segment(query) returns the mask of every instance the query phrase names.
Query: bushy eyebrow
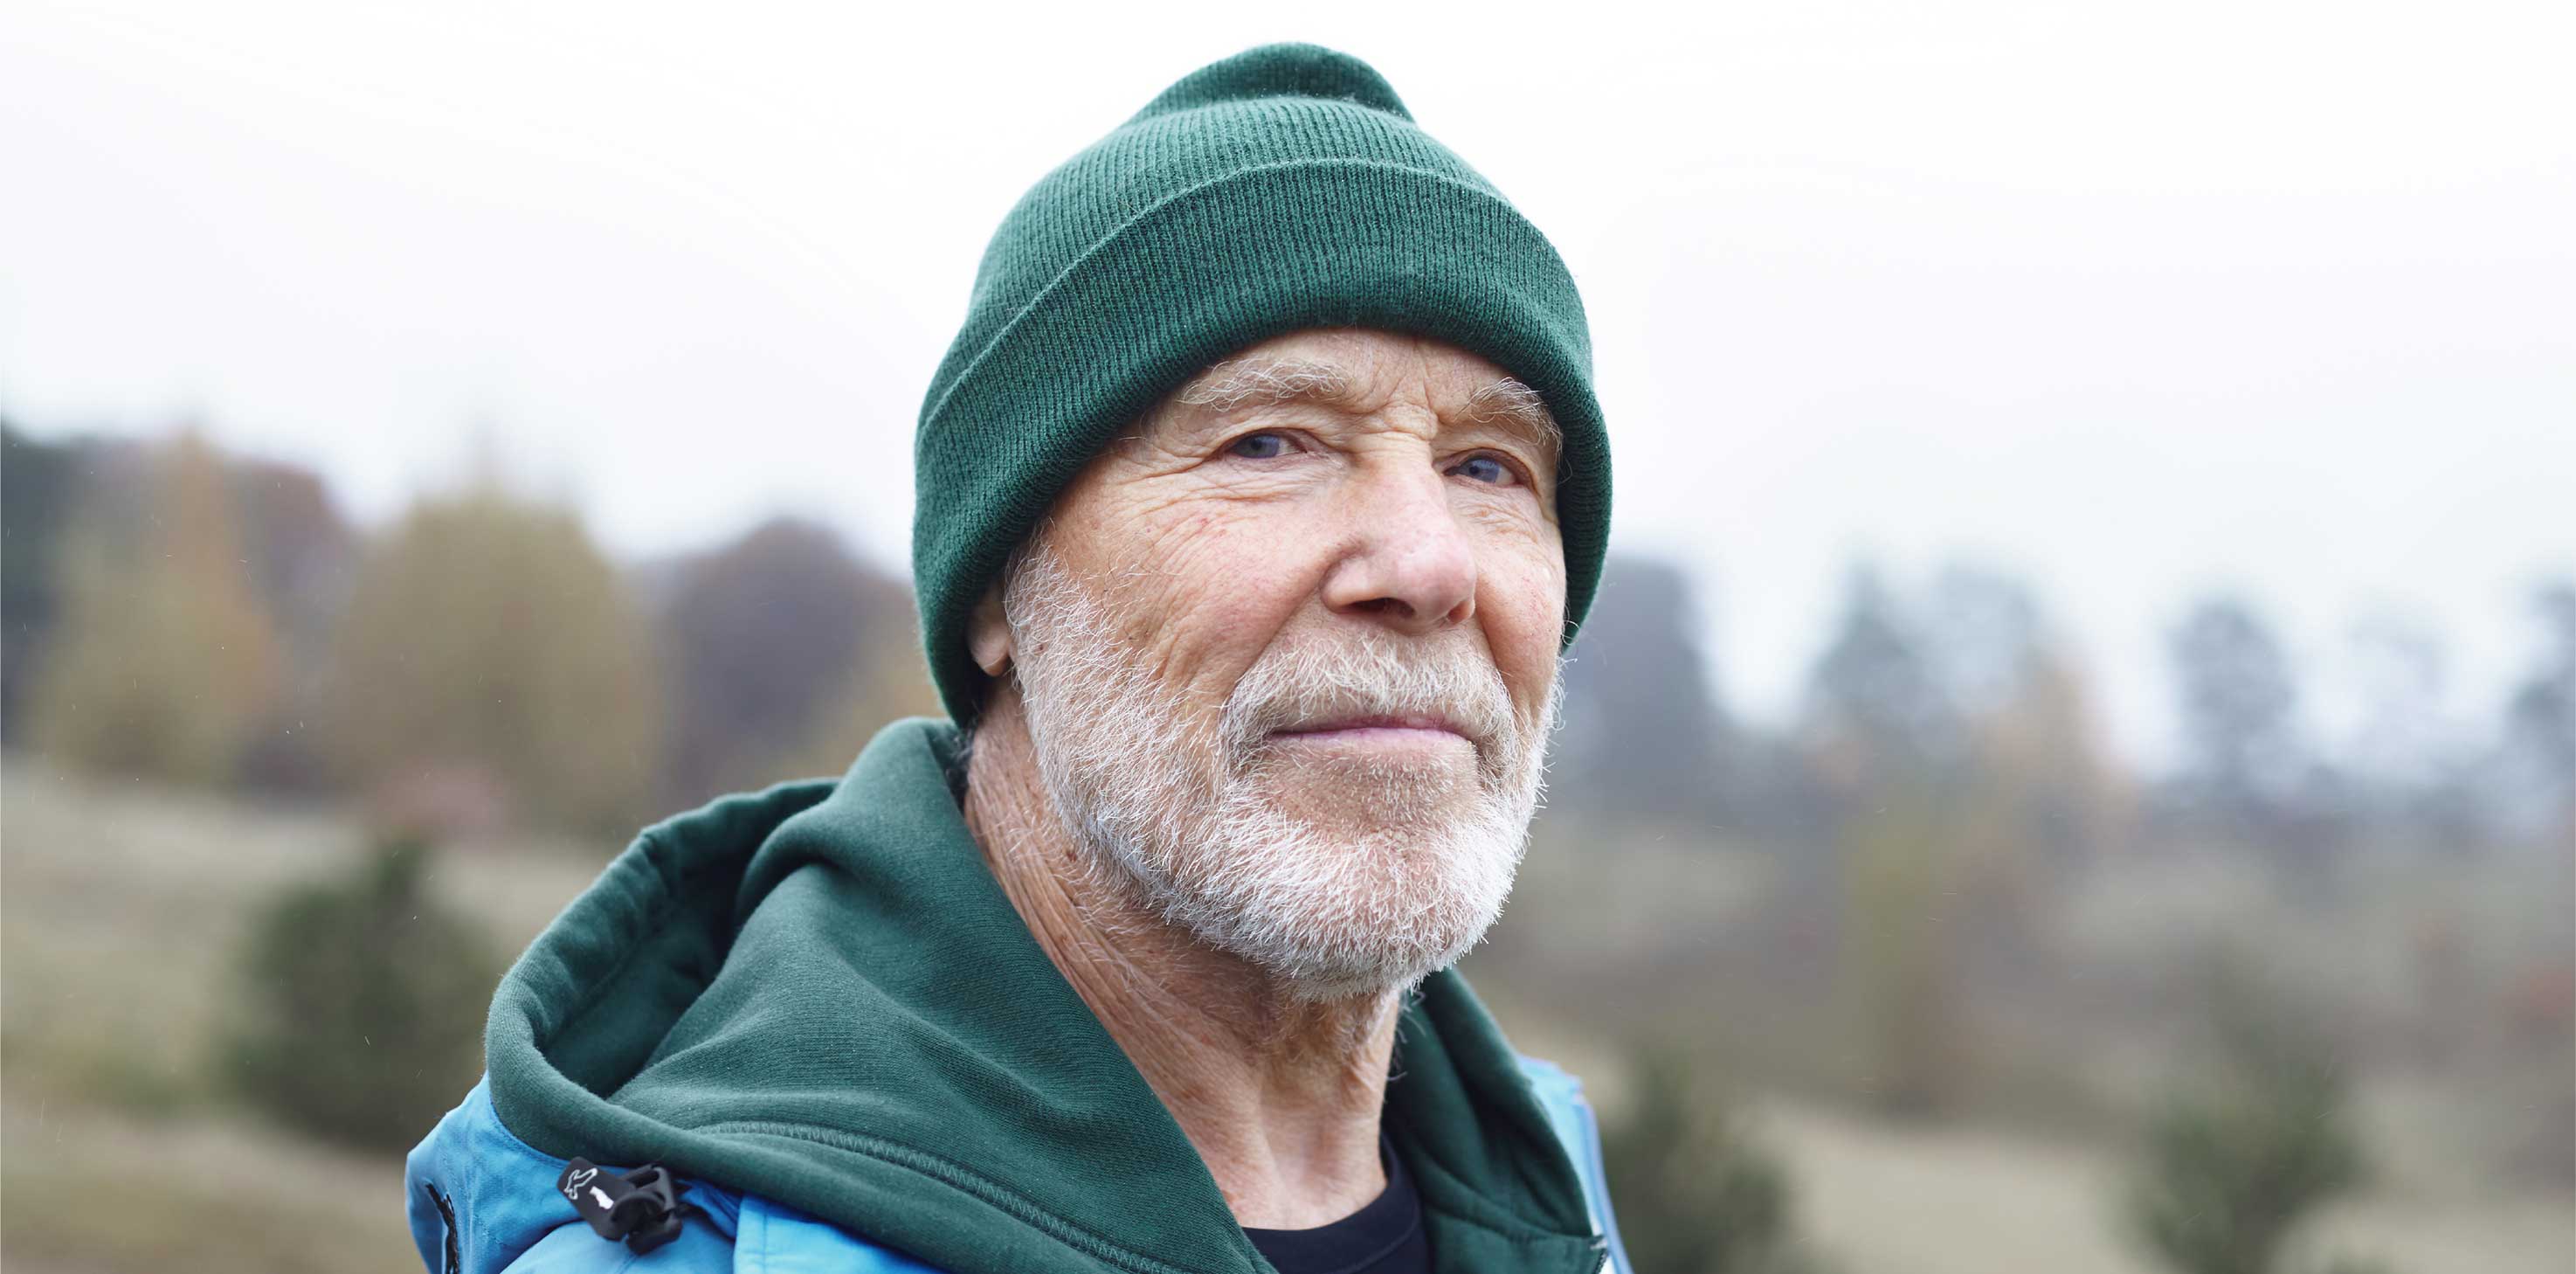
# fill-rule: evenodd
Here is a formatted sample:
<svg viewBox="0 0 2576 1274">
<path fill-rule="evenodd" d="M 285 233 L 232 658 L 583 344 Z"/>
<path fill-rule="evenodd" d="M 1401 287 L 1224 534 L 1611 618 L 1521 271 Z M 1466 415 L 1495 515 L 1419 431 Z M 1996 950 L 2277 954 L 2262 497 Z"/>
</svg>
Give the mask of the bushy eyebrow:
<svg viewBox="0 0 2576 1274">
<path fill-rule="evenodd" d="M 1333 402 L 1347 400 L 1351 394 L 1348 378 L 1338 367 L 1316 361 L 1276 358 L 1231 359 L 1214 364 L 1174 395 L 1176 402 L 1228 411 L 1250 406 L 1305 399 Z"/>
<path fill-rule="evenodd" d="M 1288 358 L 1244 358 L 1215 363 L 1172 396 L 1177 403 L 1223 411 L 1300 400 L 1345 404 L 1353 397 L 1348 375 L 1330 363 Z M 1540 394 L 1524 382 L 1507 376 L 1479 389 L 1470 399 L 1464 416 L 1473 423 L 1505 425 L 1519 430 L 1552 461 L 1561 453 L 1562 433 Z"/>
<path fill-rule="evenodd" d="M 1553 461 L 1562 453 L 1562 431 L 1539 393 L 1517 378 L 1505 377 L 1480 389 L 1470 398 L 1466 413 L 1469 420 L 1484 424 L 1507 424 L 1518 428 Z"/>
</svg>

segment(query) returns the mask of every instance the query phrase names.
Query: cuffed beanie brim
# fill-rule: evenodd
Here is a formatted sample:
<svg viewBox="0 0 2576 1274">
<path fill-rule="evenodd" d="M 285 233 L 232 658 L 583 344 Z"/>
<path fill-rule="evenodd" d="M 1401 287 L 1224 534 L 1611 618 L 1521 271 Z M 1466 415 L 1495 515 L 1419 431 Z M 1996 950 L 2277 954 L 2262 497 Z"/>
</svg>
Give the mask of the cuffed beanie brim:
<svg viewBox="0 0 2576 1274">
<path fill-rule="evenodd" d="M 1538 391 L 1564 432 L 1557 504 L 1567 566 L 1566 637 L 1570 642 L 1596 588 L 1609 522 L 1609 454 L 1591 374 L 1585 318 L 1570 275 L 1547 240 L 1489 185 L 1413 126 L 1385 82 L 1354 59 L 1309 46 L 1270 46 L 1202 70 L 1029 192 L 989 248 L 967 322 L 927 396 L 917 437 L 914 567 L 931 673 L 953 718 L 972 723 L 987 680 L 966 651 L 967 623 L 980 597 L 1072 479 L 1117 431 L 1209 364 L 1269 337 L 1308 328 L 1367 327 L 1435 337 L 1491 360 Z M 1324 96 L 1232 96 L 1228 84 L 1266 91 L 1282 85 L 1350 89 Z"/>
</svg>

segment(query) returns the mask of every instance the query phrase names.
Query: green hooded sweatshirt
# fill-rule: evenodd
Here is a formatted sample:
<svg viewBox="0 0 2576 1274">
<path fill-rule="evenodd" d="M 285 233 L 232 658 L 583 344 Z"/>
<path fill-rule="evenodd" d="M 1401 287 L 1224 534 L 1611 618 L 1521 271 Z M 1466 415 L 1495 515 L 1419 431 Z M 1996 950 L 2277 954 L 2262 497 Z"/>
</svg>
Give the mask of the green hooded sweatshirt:
<svg viewBox="0 0 2576 1274">
<path fill-rule="evenodd" d="M 501 984 L 487 1034 L 489 1100 L 509 1134 L 549 1156 L 616 1164 L 663 1163 L 680 1177 L 776 1201 L 955 1274 L 1253 1274 L 1266 1271 L 1194 1148 L 1124 1054 L 1037 944 L 987 868 L 961 816 L 959 734 L 949 723 L 914 719 L 882 731 L 842 780 L 795 783 L 721 801 L 647 829 L 542 935 Z M 1458 973 L 1443 970 L 1404 1008 L 1383 1120 L 1418 1189 L 1437 1270 L 1590 1274 L 1604 1264 L 1577 1172 L 1513 1053 Z M 451 1208 L 440 1186 L 415 1207 Z"/>
</svg>

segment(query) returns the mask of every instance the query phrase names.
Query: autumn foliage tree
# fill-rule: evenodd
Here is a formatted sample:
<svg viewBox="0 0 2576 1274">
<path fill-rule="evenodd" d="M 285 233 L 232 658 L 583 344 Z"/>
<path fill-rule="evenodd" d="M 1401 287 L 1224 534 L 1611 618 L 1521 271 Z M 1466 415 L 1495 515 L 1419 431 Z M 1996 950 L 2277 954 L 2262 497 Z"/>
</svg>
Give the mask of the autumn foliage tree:
<svg viewBox="0 0 2576 1274">
<path fill-rule="evenodd" d="M 381 792 L 438 775 L 476 774 L 503 792 L 514 813 L 558 825 L 622 831 L 649 814 L 658 741 L 659 699 L 647 636 L 618 576 L 571 513 L 523 501 L 489 479 L 458 495 L 423 501 L 364 559 L 338 634 L 331 729 L 341 761 L 358 781 Z"/>
<path fill-rule="evenodd" d="M 1855 1033 L 1858 1088 L 1872 1105 L 1891 1114 L 1954 1114 L 1979 1075 L 1977 1001 L 2009 973 L 2028 979 L 2043 950 L 2032 914 L 2047 872 L 2080 858 L 2102 839 L 2114 802 L 2097 757 L 2081 682 L 2055 647 L 2045 615 L 2023 585 L 1991 571 L 1953 565 L 1922 590 L 1899 589 L 1872 570 L 1854 572 L 1841 624 L 1811 673 L 1803 735 L 1835 806 L 1833 854 L 1840 867 L 1839 974 Z"/>
<path fill-rule="evenodd" d="M 281 677 L 277 635 L 250 578 L 235 499 L 220 457 L 201 437 L 186 433 L 152 458 L 144 518 L 116 518 L 106 502 L 92 501 L 76 513 L 55 565 L 63 606 L 32 703 L 34 741 L 41 750 L 76 766 L 174 781 L 211 784 L 229 782 L 266 721 Z"/>
</svg>

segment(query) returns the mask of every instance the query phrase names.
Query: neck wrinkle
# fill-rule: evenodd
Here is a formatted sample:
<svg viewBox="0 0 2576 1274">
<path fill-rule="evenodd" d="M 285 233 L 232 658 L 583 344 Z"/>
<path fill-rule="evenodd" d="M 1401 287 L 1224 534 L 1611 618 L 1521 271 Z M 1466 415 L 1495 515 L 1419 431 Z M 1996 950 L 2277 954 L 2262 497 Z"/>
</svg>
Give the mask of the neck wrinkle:
<svg viewBox="0 0 2576 1274">
<path fill-rule="evenodd" d="M 964 803 L 966 821 L 988 865 L 1038 943 L 1137 1068 L 1201 1157 L 1242 1226 L 1278 1229 L 1310 1228 L 1349 1216 L 1386 1188 L 1377 1134 L 1402 994 L 1394 989 L 1324 1003 L 1303 999 L 1274 977 L 1166 922 L 1121 873 L 1079 846 L 1044 789 L 1015 687 L 1007 681 L 996 688 L 973 738 Z"/>
</svg>

